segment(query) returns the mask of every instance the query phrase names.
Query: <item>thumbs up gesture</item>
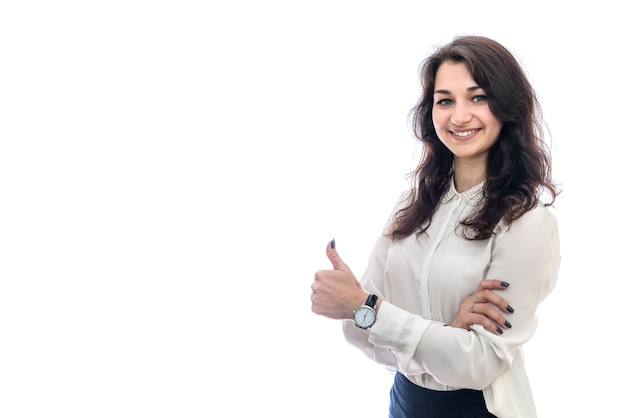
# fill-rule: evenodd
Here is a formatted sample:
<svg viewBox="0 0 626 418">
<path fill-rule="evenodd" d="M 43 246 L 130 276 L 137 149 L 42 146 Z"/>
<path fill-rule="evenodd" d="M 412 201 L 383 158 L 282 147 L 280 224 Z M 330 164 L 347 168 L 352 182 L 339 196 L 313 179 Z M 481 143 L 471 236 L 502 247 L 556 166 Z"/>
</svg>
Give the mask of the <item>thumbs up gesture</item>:
<svg viewBox="0 0 626 418">
<path fill-rule="evenodd" d="M 333 268 L 332 270 L 320 270 L 315 273 L 314 277 L 314 281 L 311 287 L 312 291 L 311 297 L 312 311 L 317 314 L 333 319 L 352 319 L 354 309 L 361 305 L 368 295 L 362 288 L 360 284 L 348 266 L 340 257 L 335 246 L 334 239 L 326 245 L 326 254 Z"/>
</svg>

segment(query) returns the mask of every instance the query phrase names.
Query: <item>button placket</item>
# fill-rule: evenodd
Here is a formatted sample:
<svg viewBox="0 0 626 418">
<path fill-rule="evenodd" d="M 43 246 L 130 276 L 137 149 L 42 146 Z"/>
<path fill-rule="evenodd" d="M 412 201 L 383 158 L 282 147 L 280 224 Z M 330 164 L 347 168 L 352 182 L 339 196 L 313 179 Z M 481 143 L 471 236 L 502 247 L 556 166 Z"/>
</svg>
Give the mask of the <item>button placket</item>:
<svg viewBox="0 0 626 418">
<path fill-rule="evenodd" d="M 432 247 L 424 260 L 421 277 L 421 290 L 422 288 L 421 296 L 422 316 L 426 318 L 431 318 L 431 311 L 429 294 L 428 289 L 430 263 L 435 252 L 441 242 L 447 231 L 454 214 L 456 213 L 462 202 L 462 200 L 459 195 L 455 193 L 451 206 L 448 212 L 446 220 L 443 224 Z"/>
</svg>

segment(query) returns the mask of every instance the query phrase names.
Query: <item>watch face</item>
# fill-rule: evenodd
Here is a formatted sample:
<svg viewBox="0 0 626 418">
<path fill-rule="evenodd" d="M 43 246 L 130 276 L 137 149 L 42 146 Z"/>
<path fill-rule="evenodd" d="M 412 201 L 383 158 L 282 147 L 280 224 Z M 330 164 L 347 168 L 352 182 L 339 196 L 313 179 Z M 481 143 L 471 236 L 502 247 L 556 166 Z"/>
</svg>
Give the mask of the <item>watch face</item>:
<svg viewBox="0 0 626 418">
<path fill-rule="evenodd" d="M 371 307 L 367 306 L 361 306 L 355 310 L 354 315 L 354 320 L 357 325 L 362 328 L 367 328 L 371 326 L 375 321 L 376 317 L 376 313 Z"/>
</svg>

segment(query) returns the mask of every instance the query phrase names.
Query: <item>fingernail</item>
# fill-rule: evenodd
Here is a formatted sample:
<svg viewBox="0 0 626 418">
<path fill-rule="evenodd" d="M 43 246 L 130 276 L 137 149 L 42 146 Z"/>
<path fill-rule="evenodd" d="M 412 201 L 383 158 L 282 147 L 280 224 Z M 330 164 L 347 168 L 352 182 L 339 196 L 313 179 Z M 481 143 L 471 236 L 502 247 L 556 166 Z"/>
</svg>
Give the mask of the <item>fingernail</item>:
<svg viewBox="0 0 626 418">
<path fill-rule="evenodd" d="M 335 243 L 335 239 L 332 239 L 330 243 L 331 244 L 331 248 L 334 249 L 335 249 L 336 244 Z"/>
<path fill-rule="evenodd" d="M 501 286 L 508 287 L 509 287 L 509 283 L 504 281 L 501 281 Z"/>
<path fill-rule="evenodd" d="M 496 326 L 496 329 L 498 333 L 503 334 L 503 330 L 498 326 Z"/>
<path fill-rule="evenodd" d="M 506 308 L 507 311 L 511 313 L 515 312 L 514 311 L 514 310 L 509 304 Z"/>
<path fill-rule="evenodd" d="M 511 328 L 512 326 L 510 322 L 506 320 L 505 319 L 504 323 L 506 327 Z"/>
</svg>

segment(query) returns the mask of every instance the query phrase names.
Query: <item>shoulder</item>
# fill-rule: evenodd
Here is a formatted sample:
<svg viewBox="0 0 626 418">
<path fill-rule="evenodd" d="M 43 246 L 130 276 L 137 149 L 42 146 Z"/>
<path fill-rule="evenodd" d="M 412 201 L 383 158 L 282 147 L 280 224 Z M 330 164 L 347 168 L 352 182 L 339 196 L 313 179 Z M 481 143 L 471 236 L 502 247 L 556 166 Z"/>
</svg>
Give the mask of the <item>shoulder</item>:
<svg viewBox="0 0 626 418">
<path fill-rule="evenodd" d="M 397 198 L 395 203 L 393 212 L 396 212 L 407 207 L 411 204 L 412 200 L 412 196 L 414 196 L 414 194 L 411 189 L 406 189 L 401 192 Z"/>
<path fill-rule="evenodd" d="M 527 212 L 508 226 L 502 224 L 498 225 L 496 232 L 496 236 L 507 236 L 519 238 L 525 241 L 535 242 L 542 239 L 550 238 L 558 241 L 558 223 L 554 208 L 547 206 L 540 201 L 535 207 Z"/>
<path fill-rule="evenodd" d="M 538 226 L 536 227 L 552 225 L 556 226 L 557 220 L 554 208 L 547 206 L 544 202 L 539 202 L 535 207 L 520 217 L 514 224 L 518 223 L 518 227 L 522 226 L 525 227 Z"/>
<path fill-rule="evenodd" d="M 393 228 L 394 220 L 401 210 L 406 209 L 410 205 L 412 200 L 412 196 L 411 189 L 404 189 L 399 195 L 396 199 L 393 208 L 390 213 L 385 224 L 384 234 L 390 234 Z"/>
<path fill-rule="evenodd" d="M 404 189 L 400 194 L 397 200 L 399 204 L 400 203 L 406 201 L 409 199 L 413 191 L 413 189 Z"/>
</svg>

